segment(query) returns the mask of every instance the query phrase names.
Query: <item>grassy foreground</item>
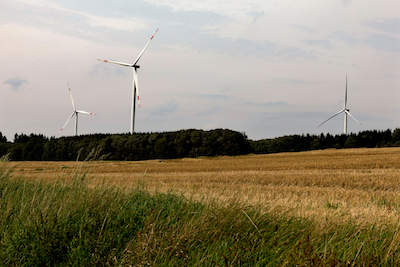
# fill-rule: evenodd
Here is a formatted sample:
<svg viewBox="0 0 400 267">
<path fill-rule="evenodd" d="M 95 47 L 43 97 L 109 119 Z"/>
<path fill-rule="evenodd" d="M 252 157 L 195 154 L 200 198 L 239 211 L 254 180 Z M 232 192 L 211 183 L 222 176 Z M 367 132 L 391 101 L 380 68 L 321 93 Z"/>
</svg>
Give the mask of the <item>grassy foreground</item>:
<svg viewBox="0 0 400 267">
<path fill-rule="evenodd" d="M 297 218 L 292 215 L 279 212 L 266 211 L 257 206 L 247 206 L 233 201 L 223 206 L 211 201 L 198 202 L 184 196 L 171 193 L 149 193 L 141 183 L 128 189 L 107 184 L 90 185 L 85 178 L 84 172 L 78 173 L 69 181 L 31 181 L 13 177 L 3 168 L 0 173 L 0 264 L 4 266 L 379 266 L 399 266 L 400 227 L 396 226 L 387 227 L 381 224 L 360 224 L 350 221 L 323 224 L 304 218 Z"/>
</svg>

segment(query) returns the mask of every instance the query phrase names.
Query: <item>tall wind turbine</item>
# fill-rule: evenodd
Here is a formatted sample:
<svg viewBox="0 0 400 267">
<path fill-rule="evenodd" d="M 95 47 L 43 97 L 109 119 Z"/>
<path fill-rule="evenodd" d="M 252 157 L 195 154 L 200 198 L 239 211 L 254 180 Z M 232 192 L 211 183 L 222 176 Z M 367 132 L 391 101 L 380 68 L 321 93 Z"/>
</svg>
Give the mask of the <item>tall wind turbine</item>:
<svg viewBox="0 0 400 267">
<path fill-rule="evenodd" d="M 137 64 L 142 55 L 158 31 L 158 29 L 157 29 L 137 58 L 135 62 L 133 64 L 120 62 L 115 61 L 98 59 L 100 61 L 121 65 L 127 67 L 131 67 L 133 71 L 133 77 L 132 94 L 132 98 L 131 117 L 131 121 L 130 132 L 132 135 L 134 131 L 135 117 L 135 113 L 136 103 L 135 101 L 136 97 L 136 93 L 139 107 L 140 108 L 139 92 L 138 88 L 138 84 L 137 69 L 141 67 Z"/>
<path fill-rule="evenodd" d="M 347 110 L 347 73 L 346 75 L 346 84 L 345 95 L 344 108 L 340 111 L 338 112 L 334 115 L 326 120 L 317 127 L 317 128 L 319 127 L 326 122 L 336 116 L 344 112 L 344 134 L 347 134 L 347 115 L 349 115 L 351 117 L 362 126 L 364 126 L 356 119 L 350 113 L 348 108 Z"/>
<path fill-rule="evenodd" d="M 58 136 L 61 132 L 74 116 L 75 116 L 75 124 L 74 135 L 77 136 L 78 119 L 78 115 L 79 113 L 91 115 L 96 115 L 96 114 L 80 110 L 76 110 L 76 109 L 72 95 L 72 93 L 68 82 L 69 91 L 71 98 L 72 104 L 74 111 L 67 121 L 61 129 L 58 134 Z"/>
</svg>

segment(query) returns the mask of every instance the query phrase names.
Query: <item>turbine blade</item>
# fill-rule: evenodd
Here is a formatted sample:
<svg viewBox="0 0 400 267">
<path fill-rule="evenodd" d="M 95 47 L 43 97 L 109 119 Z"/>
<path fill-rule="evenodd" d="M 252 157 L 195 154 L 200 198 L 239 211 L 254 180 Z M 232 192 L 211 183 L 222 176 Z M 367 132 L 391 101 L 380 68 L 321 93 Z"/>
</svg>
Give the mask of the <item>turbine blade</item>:
<svg viewBox="0 0 400 267">
<path fill-rule="evenodd" d="M 133 68 L 134 80 L 134 84 L 132 85 L 136 88 L 136 92 L 138 103 L 139 109 L 140 107 L 139 91 L 138 86 L 138 79 L 137 72 L 135 68 Z"/>
<path fill-rule="evenodd" d="M 103 61 L 103 62 L 116 64 L 128 67 L 133 67 L 133 66 L 132 64 L 120 62 L 108 60 L 96 59 L 99 61 Z"/>
<path fill-rule="evenodd" d="M 76 113 L 79 113 L 91 115 L 97 115 L 94 113 L 88 112 L 80 110 L 77 110 Z"/>
<path fill-rule="evenodd" d="M 58 136 L 61 132 L 70 121 L 76 113 L 76 111 L 74 111 L 67 121 L 61 129 L 58 134 Z"/>
<path fill-rule="evenodd" d="M 347 105 L 347 73 L 346 76 L 346 83 L 345 96 L 344 109 L 346 109 Z"/>
<path fill-rule="evenodd" d="M 75 112 L 76 110 L 76 109 L 72 95 L 72 93 L 68 82 L 69 91 L 71 98 L 72 103 L 74 110 Z"/>
<path fill-rule="evenodd" d="M 344 111 L 350 116 L 358 123 L 362 126 L 365 127 L 356 119 L 354 118 L 356 117 L 354 117 L 350 114 L 351 113 L 346 110 Z"/>
<path fill-rule="evenodd" d="M 132 65 L 136 65 L 139 60 L 146 49 L 154 37 L 158 31 L 159 29 L 156 30 L 156 31 L 150 39 L 146 45 L 137 58 L 134 64 Z"/>
<path fill-rule="evenodd" d="M 345 111 L 346 110 L 342 110 L 338 112 L 337 113 L 326 120 L 320 124 L 317 128 L 318 128 L 326 122 L 333 118 L 334 117 Z"/>
</svg>

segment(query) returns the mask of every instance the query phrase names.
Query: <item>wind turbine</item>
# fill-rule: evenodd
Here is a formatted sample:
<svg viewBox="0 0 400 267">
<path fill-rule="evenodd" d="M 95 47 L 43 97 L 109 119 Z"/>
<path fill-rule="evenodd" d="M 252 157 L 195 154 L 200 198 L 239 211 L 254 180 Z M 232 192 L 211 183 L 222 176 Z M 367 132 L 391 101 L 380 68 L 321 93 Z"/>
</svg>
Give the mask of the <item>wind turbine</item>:
<svg viewBox="0 0 400 267">
<path fill-rule="evenodd" d="M 74 135 L 77 136 L 78 117 L 78 115 L 79 113 L 91 115 L 96 115 L 96 114 L 80 110 L 76 110 L 76 109 L 72 95 L 72 93 L 68 82 L 69 91 L 71 98 L 72 103 L 74 111 L 67 121 L 61 129 L 58 134 L 58 136 L 61 132 L 74 116 L 75 116 L 75 124 Z"/>
<path fill-rule="evenodd" d="M 317 127 L 317 128 L 321 126 L 323 124 L 334 117 L 344 112 L 344 134 L 347 134 L 347 115 L 349 115 L 351 117 L 358 123 L 362 126 L 364 126 L 356 119 L 350 113 L 348 108 L 347 110 L 347 73 L 346 76 L 346 83 L 345 96 L 344 107 L 341 111 L 337 112 L 337 113 L 326 120 Z"/>
<path fill-rule="evenodd" d="M 138 88 L 138 84 L 137 69 L 141 67 L 137 64 L 142 55 L 158 31 L 158 29 L 157 29 L 137 58 L 135 62 L 132 64 L 120 62 L 115 61 L 98 59 L 98 61 L 102 61 L 104 62 L 111 63 L 124 66 L 127 67 L 131 67 L 133 71 L 133 77 L 132 94 L 132 98 L 131 117 L 131 121 L 130 132 L 132 135 L 134 131 L 135 117 L 136 101 L 135 103 L 136 95 L 137 93 L 137 97 L 139 108 L 140 108 L 139 92 Z"/>
</svg>

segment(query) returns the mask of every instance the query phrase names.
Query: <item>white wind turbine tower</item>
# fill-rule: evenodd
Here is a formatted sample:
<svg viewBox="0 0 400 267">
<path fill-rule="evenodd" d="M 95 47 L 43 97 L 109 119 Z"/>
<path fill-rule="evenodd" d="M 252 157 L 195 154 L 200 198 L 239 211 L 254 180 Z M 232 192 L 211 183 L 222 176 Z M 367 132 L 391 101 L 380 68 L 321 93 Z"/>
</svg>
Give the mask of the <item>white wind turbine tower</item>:
<svg viewBox="0 0 400 267">
<path fill-rule="evenodd" d="M 137 58 L 136 61 L 132 64 L 120 62 L 115 61 L 98 59 L 100 61 L 121 65 L 127 67 L 131 67 L 133 71 L 133 77 L 132 94 L 132 98 L 131 117 L 131 121 L 130 132 L 132 135 L 134 131 L 135 117 L 135 113 L 136 103 L 135 101 L 136 97 L 136 93 L 139 107 L 140 108 L 139 92 L 138 88 L 138 84 L 137 69 L 141 67 L 137 64 L 142 55 L 158 31 L 158 29 L 157 29 Z"/>
<path fill-rule="evenodd" d="M 75 124 L 74 135 L 77 136 L 78 119 L 78 115 L 79 113 L 91 115 L 96 115 L 96 114 L 80 110 L 76 110 L 76 109 L 72 95 L 72 93 L 68 82 L 69 91 L 71 98 L 72 103 L 74 111 L 67 121 L 61 129 L 58 134 L 58 136 L 61 132 L 74 116 L 75 116 Z"/>
<path fill-rule="evenodd" d="M 344 112 L 344 134 L 347 134 L 347 115 L 349 115 L 351 117 L 362 126 L 364 126 L 350 114 L 349 109 L 347 109 L 347 73 L 346 75 L 346 85 L 345 96 L 344 107 L 341 111 L 337 112 L 337 113 L 326 120 L 317 127 L 317 128 L 319 127 L 326 122 L 339 114 Z"/>
</svg>

